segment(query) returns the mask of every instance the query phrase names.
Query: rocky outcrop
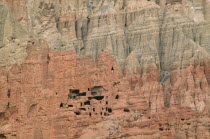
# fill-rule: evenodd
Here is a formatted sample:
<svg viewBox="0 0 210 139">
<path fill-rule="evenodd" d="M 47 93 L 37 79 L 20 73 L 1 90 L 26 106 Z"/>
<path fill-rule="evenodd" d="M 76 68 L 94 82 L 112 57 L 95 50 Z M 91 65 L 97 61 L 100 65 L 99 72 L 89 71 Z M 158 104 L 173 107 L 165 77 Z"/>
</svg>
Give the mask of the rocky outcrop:
<svg viewBox="0 0 210 139">
<path fill-rule="evenodd" d="M 1 0 L 0 10 L 2 14 L 0 23 L 0 129 L 0 138 L 77 138 L 208 138 L 210 134 L 209 130 L 210 98 L 209 88 L 210 80 L 210 34 L 209 1 L 188 0 L 176 1 L 118 0 L 97 0 L 93 1 L 71 0 L 58 1 L 36 0 L 25 1 L 17 0 L 13 1 Z"/>
</svg>

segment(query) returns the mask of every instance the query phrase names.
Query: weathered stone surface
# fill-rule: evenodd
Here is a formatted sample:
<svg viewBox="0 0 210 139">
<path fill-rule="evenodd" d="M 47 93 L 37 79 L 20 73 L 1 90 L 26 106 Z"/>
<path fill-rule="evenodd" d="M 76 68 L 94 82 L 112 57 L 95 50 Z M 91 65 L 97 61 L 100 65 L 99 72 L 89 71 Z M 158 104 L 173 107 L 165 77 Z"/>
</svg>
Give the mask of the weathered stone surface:
<svg viewBox="0 0 210 139">
<path fill-rule="evenodd" d="M 0 0 L 0 111 L 0 138 L 18 138 L 25 139 L 32 138 L 37 139 L 52 138 L 86 138 L 163 138 L 199 138 L 207 139 L 210 135 L 209 127 L 210 123 L 210 44 L 210 2 L 206 0 L 183 1 L 168 0 L 164 1 L 130 0 L 97 0 L 93 1 L 87 0 L 56 0 L 52 1 L 44 0 Z"/>
</svg>

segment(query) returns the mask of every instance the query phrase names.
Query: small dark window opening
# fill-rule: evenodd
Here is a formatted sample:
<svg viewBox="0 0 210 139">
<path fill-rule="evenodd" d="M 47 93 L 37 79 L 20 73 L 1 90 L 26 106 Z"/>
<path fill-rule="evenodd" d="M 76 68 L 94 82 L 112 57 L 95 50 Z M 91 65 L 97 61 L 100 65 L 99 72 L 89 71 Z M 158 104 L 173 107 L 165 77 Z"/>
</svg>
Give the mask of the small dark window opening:
<svg viewBox="0 0 210 139">
<path fill-rule="evenodd" d="M 7 139 L 7 138 L 4 134 L 0 134 L 0 139 Z"/>
<path fill-rule="evenodd" d="M 9 88 L 7 94 L 8 98 L 10 98 L 11 92 L 11 90 Z"/>
<path fill-rule="evenodd" d="M 124 111 L 125 112 L 130 112 L 130 110 L 125 108 Z"/>
<path fill-rule="evenodd" d="M 187 125 L 191 125 L 191 123 L 187 123 Z"/>
<path fill-rule="evenodd" d="M 119 95 L 116 95 L 115 99 L 119 99 Z"/>
<path fill-rule="evenodd" d="M 148 117 L 148 119 L 151 119 L 151 117 Z"/>
<path fill-rule="evenodd" d="M 80 105 L 81 107 L 83 103 L 80 103 Z"/>
<path fill-rule="evenodd" d="M 70 89 L 70 93 L 75 94 L 79 94 L 80 91 L 77 89 L 74 90 Z"/>
<path fill-rule="evenodd" d="M 82 92 L 84 93 L 81 93 L 77 96 L 86 96 L 86 92 Z"/>
<path fill-rule="evenodd" d="M 106 111 L 108 111 L 108 108 L 106 106 Z"/>
<path fill-rule="evenodd" d="M 106 104 L 108 104 L 108 101 L 106 101 Z"/>
<path fill-rule="evenodd" d="M 63 107 L 63 103 L 60 103 L 60 107 Z"/>
<path fill-rule="evenodd" d="M 57 96 L 57 93 L 56 94 Z"/>
<path fill-rule="evenodd" d="M 80 110 L 86 111 L 86 108 L 80 108 Z"/>
<path fill-rule="evenodd" d="M 102 115 L 102 111 L 100 114 Z"/>
<path fill-rule="evenodd" d="M 111 113 L 112 111 L 112 109 L 110 108 L 108 108 L 108 112 Z"/>
<path fill-rule="evenodd" d="M 111 70 L 114 71 L 114 67 L 112 67 Z"/>
<path fill-rule="evenodd" d="M 68 107 L 73 107 L 73 105 L 68 105 Z"/>
<path fill-rule="evenodd" d="M 93 99 L 93 97 L 88 97 L 88 101 L 89 100 Z"/>
<path fill-rule="evenodd" d="M 7 106 L 9 109 L 10 105 L 10 102 L 8 102 Z"/>
<path fill-rule="evenodd" d="M 181 119 L 183 121 L 186 119 Z"/>
<path fill-rule="evenodd" d="M 159 128 L 160 132 L 161 131 L 165 130 L 163 128 Z"/>
<path fill-rule="evenodd" d="M 93 111 L 95 111 L 95 108 L 93 108 Z"/>
<path fill-rule="evenodd" d="M 85 103 L 84 101 L 84 105 L 90 105 L 90 101 L 86 101 Z"/>
<path fill-rule="evenodd" d="M 88 91 L 90 91 L 90 88 L 88 88 Z"/>
<path fill-rule="evenodd" d="M 90 112 L 89 114 L 90 118 L 92 114 Z"/>
<path fill-rule="evenodd" d="M 79 92 L 80 92 L 77 88 L 76 90 L 70 89 L 69 92 L 68 98 L 71 99 L 75 99 L 78 95 L 79 97 Z"/>
<path fill-rule="evenodd" d="M 103 108 L 102 109 L 103 111 Z"/>
<path fill-rule="evenodd" d="M 105 97 L 103 96 L 95 96 L 94 99 L 99 100 L 101 100 Z"/>
<path fill-rule="evenodd" d="M 98 94 L 96 93 L 98 92 L 91 92 L 91 96 L 92 94 L 93 96 Z"/>
<path fill-rule="evenodd" d="M 80 115 L 82 113 L 78 112 L 73 112 L 77 115 Z"/>
</svg>

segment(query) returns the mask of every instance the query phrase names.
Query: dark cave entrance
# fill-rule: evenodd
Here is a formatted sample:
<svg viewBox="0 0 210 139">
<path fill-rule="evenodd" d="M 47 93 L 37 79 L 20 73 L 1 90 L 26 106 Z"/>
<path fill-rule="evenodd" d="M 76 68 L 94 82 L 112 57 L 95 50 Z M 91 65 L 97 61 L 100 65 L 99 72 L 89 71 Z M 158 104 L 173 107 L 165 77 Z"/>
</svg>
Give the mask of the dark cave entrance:
<svg viewBox="0 0 210 139">
<path fill-rule="evenodd" d="M 4 134 L 0 134 L 0 139 L 7 139 L 7 138 Z"/>
<path fill-rule="evenodd" d="M 116 95 L 115 99 L 119 99 L 119 95 Z"/>
<path fill-rule="evenodd" d="M 86 101 L 85 103 L 84 101 L 84 105 L 90 105 L 90 101 Z"/>
<path fill-rule="evenodd" d="M 63 103 L 60 103 L 60 108 L 61 108 L 65 105 Z"/>
</svg>

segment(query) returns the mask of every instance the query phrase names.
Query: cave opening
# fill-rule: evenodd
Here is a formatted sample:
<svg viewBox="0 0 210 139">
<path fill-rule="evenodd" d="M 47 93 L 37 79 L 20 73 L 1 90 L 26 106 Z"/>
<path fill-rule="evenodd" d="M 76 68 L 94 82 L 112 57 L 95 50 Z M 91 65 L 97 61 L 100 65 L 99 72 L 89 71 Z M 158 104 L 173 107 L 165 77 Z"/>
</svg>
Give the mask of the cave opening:
<svg viewBox="0 0 210 139">
<path fill-rule="evenodd" d="M 7 138 L 4 134 L 0 134 L 0 139 L 7 139 Z"/>
<path fill-rule="evenodd" d="M 161 131 L 165 130 L 163 128 L 159 128 L 160 132 Z"/>
<path fill-rule="evenodd" d="M 86 111 L 86 108 L 78 108 L 81 110 Z"/>
<path fill-rule="evenodd" d="M 112 65 L 111 71 L 114 71 L 114 67 Z"/>
<path fill-rule="evenodd" d="M 79 92 L 79 89 L 70 89 L 70 93 L 75 94 L 79 94 L 80 90 Z"/>
<path fill-rule="evenodd" d="M 10 108 L 10 102 L 8 102 L 7 107 Z"/>
<path fill-rule="evenodd" d="M 68 107 L 73 107 L 73 105 L 68 105 Z"/>
<path fill-rule="evenodd" d="M 105 97 L 103 96 L 94 96 L 96 97 L 92 97 L 97 100 L 101 100 Z"/>
<path fill-rule="evenodd" d="M 125 107 L 124 112 L 130 112 L 130 110 L 126 108 Z"/>
<path fill-rule="evenodd" d="M 90 105 L 90 101 L 86 101 L 85 103 L 84 101 L 84 105 Z"/>
<path fill-rule="evenodd" d="M 103 86 L 95 86 L 91 88 L 91 91 L 96 92 L 97 92 L 103 89 Z"/>
<path fill-rule="evenodd" d="M 119 99 L 119 95 L 116 95 L 115 99 Z"/>
<path fill-rule="evenodd" d="M 63 107 L 64 104 L 62 103 L 60 103 L 60 108 Z"/>
<path fill-rule="evenodd" d="M 8 89 L 7 95 L 9 99 L 11 94 L 11 89 Z"/>
<path fill-rule="evenodd" d="M 78 112 L 73 112 L 77 115 L 80 115 L 82 113 Z"/>
<path fill-rule="evenodd" d="M 108 108 L 108 112 L 111 113 L 112 111 L 112 109 L 110 108 Z"/>
<path fill-rule="evenodd" d="M 86 96 L 86 92 L 82 92 L 84 93 L 79 93 L 78 96 Z"/>
<path fill-rule="evenodd" d="M 78 90 L 80 89 L 70 89 L 69 92 L 69 96 L 68 94 L 69 99 L 74 99 L 78 96 L 79 96 L 80 91 Z"/>
<path fill-rule="evenodd" d="M 95 96 L 96 94 L 97 96 L 97 92 L 91 92 L 91 95 Z"/>
</svg>

